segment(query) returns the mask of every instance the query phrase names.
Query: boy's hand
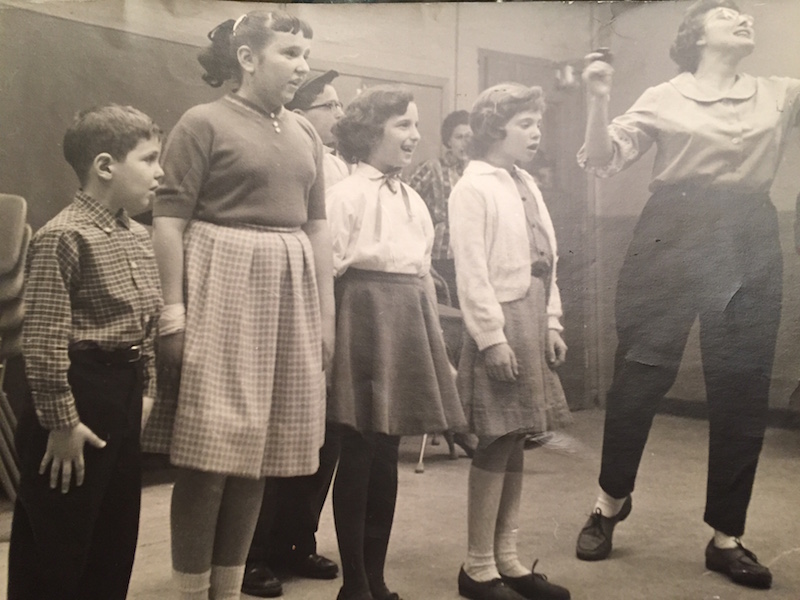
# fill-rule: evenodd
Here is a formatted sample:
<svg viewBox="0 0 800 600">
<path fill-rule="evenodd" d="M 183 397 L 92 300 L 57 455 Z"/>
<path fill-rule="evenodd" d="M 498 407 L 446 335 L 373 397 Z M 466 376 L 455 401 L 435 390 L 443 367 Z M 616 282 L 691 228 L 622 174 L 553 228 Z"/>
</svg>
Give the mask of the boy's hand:
<svg viewBox="0 0 800 600">
<path fill-rule="evenodd" d="M 519 373 L 516 357 L 508 343 L 500 343 L 484 349 L 484 358 L 487 371 L 490 378 L 501 381 L 510 382 L 515 381 Z"/>
<path fill-rule="evenodd" d="M 553 329 L 549 329 L 547 337 L 546 354 L 547 363 L 551 369 L 559 367 L 565 362 L 567 350 L 567 346 L 559 332 Z"/>
<path fill-rule="evenodd" d="M 74 469 L 76 486 L 81 486 L 84 480 L 85 466 L 83 452 L 84 444 L 88 443 L 97 448 L 102 448 L 106 447 L 106 442 L 100 438 L 83 423 L 80 423 L 73 428 L 50 431 L 45 453 L 39 468 L 39 474 L 44 475 L 48 465 L 52 462 L 50 469 L 50 489 L 55 489 L 58 484 L 59 474 L 61 478 L 61 493 L 66 494 L 69 490 L 72 474 Z"/>
</svg>

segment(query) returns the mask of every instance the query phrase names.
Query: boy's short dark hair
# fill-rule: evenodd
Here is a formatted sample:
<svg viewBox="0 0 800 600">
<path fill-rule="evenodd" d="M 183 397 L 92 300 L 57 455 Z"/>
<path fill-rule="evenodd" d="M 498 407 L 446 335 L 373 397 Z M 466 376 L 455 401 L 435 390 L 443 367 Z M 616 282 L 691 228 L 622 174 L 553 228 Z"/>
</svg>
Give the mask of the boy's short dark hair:
<svg viewBox="0 0 800 600">
<path fill-rule="evenodd" d="M 101 153 L 107 152 L 116 160 L 120 161 L 143 140 L 162 137 L 162 131 L 150 117 L 133 107 L 113 104 L 83 110 L 77 113 L 71 125 L 65 133 L 63 141 L 63 155 L 75 172 L 81 184 L 85 185 L 93 160 Z"/>
<path fill-rule="evenodd" d="M 706 14 L 711 10 L 720 7 L 730 8 L 739 12 L 740 10 L 737 4 L 731 0 L 698 0 L 687 8 L 674 41 L 670 49 L 670 57 L 678 66 L 681 72 L 695 72 L 699 64 L 701 48 L 696 44 L 704 34 Z"/>
<path fill-rule="evenodd" d="M 369 88 L 354 99 L 347 107 L 344 115 L 333 127 L 332 131 L 337 140 L 337 150 L 347 162 L 354 163 L 367 160 L 372 149 L 382 138 L 384 125 L 391 116 L 404 115 L 413 99 L 413 94 L 405 87 L 394 85 L 383 85 Z"/>
<path fill-rule="evenodd" d="M 468 152 L 471 158 L 480 159 L 484 157 L 494 143 L 505 138 L 506 134 L 504 127 L 516 114 L 525 111 L 544 112 L 545 106 L 543 90 L 538 86 L 528 87 L 518 83 L 510 82 L 496 85 L 489 88 L 480 93 L 471 110 L 469 122 L 473 134 L 469 144 Z"/>
<path fill-rule="evenodd" d="M 309 109 L 324 90 L 325 86 L 330 84 L 339 74 L 336 70 L 329 70 L 325 72 L 317 75 L 309 76 L 297 90 L 292 100 L 284 106 L 289 110 L 300 110 L 304 111 Z"/>
<path fill-rule="evenodd" d="M 440 133 L 441 133 L 441 142 L 445 147 L 450 148 L 449 143 L 455 129 L 461 125 L 469 125 L 469 112 L 465 110 L 457 110 L 448 114 L 442 122 Z"/>
</svg>

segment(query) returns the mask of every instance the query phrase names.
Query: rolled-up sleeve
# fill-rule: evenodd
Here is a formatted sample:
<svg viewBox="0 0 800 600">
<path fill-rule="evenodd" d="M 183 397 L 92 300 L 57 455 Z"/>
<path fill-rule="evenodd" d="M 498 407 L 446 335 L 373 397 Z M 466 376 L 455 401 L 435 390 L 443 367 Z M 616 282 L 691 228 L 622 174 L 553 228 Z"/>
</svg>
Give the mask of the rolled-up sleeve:
<svg viewBox="0 0 800 600">
<path fill-rule="evenodd" d="M 577 155 L 578 164 L 584 169 L 599 177 L 604 178 L 617 174 L 636 161 L 648 151 L 655 141 L 657 132 L 659 97 L 659 91 L 655 88 L 648 88 L 627 112 L 615 118 L 608 126 L 608 131 L 612 146 L 612 155 L 607 165 L 587 165 L 588 158 L 585 146 L 581 147 Z"/>
</svg>

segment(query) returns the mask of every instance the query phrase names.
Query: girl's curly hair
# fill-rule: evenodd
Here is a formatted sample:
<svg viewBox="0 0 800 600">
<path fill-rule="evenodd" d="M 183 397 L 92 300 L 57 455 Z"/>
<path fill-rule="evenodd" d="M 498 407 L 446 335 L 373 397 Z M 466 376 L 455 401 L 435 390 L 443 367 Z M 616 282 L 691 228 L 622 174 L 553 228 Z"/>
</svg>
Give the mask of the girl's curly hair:
<svg viewBox="0 0 800 600">
<path fill-rule="evenodd" d="M 678 66 L 681 72 L 695 72 L 699 64 L 701 49 L 697 43 L 705 33 L 705 17 L 710 10 L 720 7 L 724 7 L 739 11 L 739 7 L 731 0 L 698 0 L 687 8 L 675 39 L 670 49 L 670 57 Z"/>
<path fill-rule="evenodd" d="M 541 87 L 537 86 L 529 87 L 513 82 L 509 82 L 496 85 L 486 89 L 478 96 L 470 112 L 469 123 L 473 134 L 468 148 L 468 152 L 471 158 L 479 159 L 484 157 L 494 143 L 506 137 L 505 125 L 517 114 L 524 111 L 544 112 L 545 108 L 544 94 Z"/>
<path fill-rule="evenodd" d="M 391 85 L 380 85 L 368 89 L 356 97 L 346 108 L 344 116 L 333 126 L 332 131 L 337 141 L 337 150 L 347 162 L 354 163 L 367 160 L 371 151 L 382 138 L 386 121 L 392 116 L 405 114 L 409 104 L 414 100 L 412 92 L 403 86 Z"/>
</svg>

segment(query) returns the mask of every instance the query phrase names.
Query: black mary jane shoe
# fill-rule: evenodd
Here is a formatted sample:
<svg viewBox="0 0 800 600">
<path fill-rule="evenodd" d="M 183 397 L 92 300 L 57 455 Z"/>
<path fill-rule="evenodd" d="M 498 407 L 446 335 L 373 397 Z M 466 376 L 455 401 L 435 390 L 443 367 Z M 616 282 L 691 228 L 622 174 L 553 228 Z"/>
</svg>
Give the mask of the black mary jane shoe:
<svg viewBox="0 0 800 600">
<path fill-rule="evenodd" d="M 281 581 L 277 578 L 269 567 L 264 564 L 258 563 L 246 565 L 244 577 L 241 588 L 242 592 L 248 595 L 263 598 L 271 598 L 280 597 L 283 591 Z"/>
<path fill-rule="evenodd" d="M 534 572 L 538 560 L 533 563 L 532 572 L 528 575 L 517 577 L 509 577 L 501 574 L 502 580 L 511 588 L 524 597 L 530 600 L 570 600 L 571 595 L 568 589 L 550 582 L 544 574 Z"/>
<path fill-rule="evenodd" d="M 755 554 L 748 550 L 737 540 L 737 546 L 730 549 L 724 549 L 716 547 L 712 538 L 706 548 L 705 555 L 705 563 L 707 569 L 724 574 L 737 584 L 754 588 L 767 589 L 772 586 L 772 575 L 769 569 L 758 562 Z"/>
<path fill-rule="evenodd" d="M 459 573 L 458 580 L 458 589 L 460 595 L 471 600 L 526 600 L 525 597 L 516 592 L 501 579 L 499 578 L 484 582 L 479 582 L 474 580 L 468 576 L 462 567 Z"/>
</svg>

